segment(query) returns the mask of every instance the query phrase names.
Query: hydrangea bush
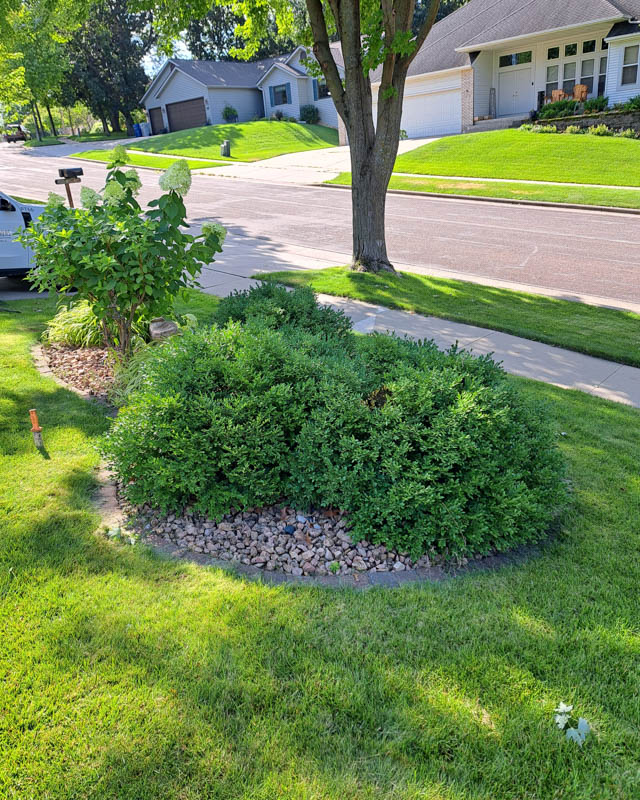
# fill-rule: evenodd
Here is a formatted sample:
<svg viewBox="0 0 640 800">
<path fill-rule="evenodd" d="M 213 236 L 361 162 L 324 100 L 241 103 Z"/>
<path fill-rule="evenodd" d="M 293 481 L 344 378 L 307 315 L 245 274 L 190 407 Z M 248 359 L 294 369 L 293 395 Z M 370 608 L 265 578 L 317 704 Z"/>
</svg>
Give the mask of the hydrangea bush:
<svg viewBox="0 0 640 800">
<path fill-rule="evenodd" d="M 38 290 L 65 291 L 76 289 L 71 303 L 87 301 L 99 321 L 105 345 L 118 350 L 125 361 L 131 355 L 133 328 L 142 320 L 171 313 L 175 297 L 183 287 L 194 285 L 203 265 L 211 262 L 215 253 L 221 251 L 225 233 L 224 227 L 213 224 L 204 226 L 201 235 L 186 234 L 186 211 L 183 200 L 191 185 L 191 177 L 186 161 L 174 162 L 160 178 L 160 186 L 165 193 L 150 202 L 147 211 L 143 210 L 136 197 L 141 187 L 139 176 L 134 169 L 125 170 L 126 152 L 119 145 L 109 166 L 105 187 L 100 193 L 86 186 L 81 191 L 82 209 L 67 209 L 58 195 L 52 195 L 42 215 L 19 236 L 23 245 L 33 249 L 37 266 L 30 276 Z"/>
</svg>

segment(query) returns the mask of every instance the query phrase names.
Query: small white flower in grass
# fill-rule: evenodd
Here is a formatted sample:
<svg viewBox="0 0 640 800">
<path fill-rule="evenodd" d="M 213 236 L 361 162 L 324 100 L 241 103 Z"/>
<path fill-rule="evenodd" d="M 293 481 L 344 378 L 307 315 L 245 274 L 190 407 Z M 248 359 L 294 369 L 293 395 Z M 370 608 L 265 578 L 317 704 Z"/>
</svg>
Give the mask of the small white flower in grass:
<svg viewBox="0 0 640 800">
<path fill-rule="evenodd" d="M 227 233 L 226 228 L 222 225 L 218 223 L 210 222 L 205 222 L 202 226 L 202 233 L 207 237 L 214 234 L 218 234 L 220 246 L 222 245 L 226 237 Z"/>
<path fill-rule="evenodd" d="M 187 194 L 191 185 L 191 175 L 189 167 L 185 160 L 178 160 L 172 164 L 159 178 L 159 185 L 165 191 L 173 191 L 182 196 Z"/>
<path fill-rule="evenodd" d="M 61 195 L 54 192 L 49 192 L 46 204 L 46 208 L 51 209 L 58 207 L 62 207 L 65 205 L 64 200 Z"/>
<path fill-rule="evenodd" d="M 134 195 L 138 193 L 142 186 L 142 184 L 138 174 L 135 169 L 128 169 L 124 174 L 127 181 L 127 185 Z"/>
<path fill-rule="evenodd" d="M 81 203 L 84 208 L 91 210 L 95 208 L 100 204 L 101 200 L 100 194 L 96 191 L 89 187 L 85 186 L 81 188 L 80 196 Z"/>
<path fill-rule="evenodd" d="M 104 201 L 106 205 L 113 206 L 120 204 L 125 198 L 125 191 L 122 185 L 116 180 L 112 180 L 107 183 L 103 192 Z"/>
</svg>

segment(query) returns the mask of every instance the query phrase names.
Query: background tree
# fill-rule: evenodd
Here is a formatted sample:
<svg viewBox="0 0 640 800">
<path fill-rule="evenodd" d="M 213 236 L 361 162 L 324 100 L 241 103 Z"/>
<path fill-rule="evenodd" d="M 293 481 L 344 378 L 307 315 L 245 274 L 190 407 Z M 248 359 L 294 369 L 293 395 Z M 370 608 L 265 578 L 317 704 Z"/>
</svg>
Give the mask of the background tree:
<svg viewBox="0 0 640 800">
<path fill-rule="evenodd" d="M 108 132 L 108 121 L 114 131 L 121 131 L 120 112 L 124 117 L 128 133 L 133 134 L 133 111 L 139 107 L 139 101 L 146 88 L 148 80 L 141 62 L 155 43 L 156 37 L 151 24 L 152 19 L 149 11 L 133 12 L 129 10 L 126 0 L 101 0 L 91 8 L 87 19 L 75 33 L 67 46 L 67 53 L 71 68 L 62 91 L 66 98 L 80 100 L 101 120 L 104 131 Z"/>
<path fill-rule="evenodd" d="M 397 153 L 405 83 L 409 67 L 435 22 L 440 4 L 439 0 L 430 0 L 418 29 L 413 29 L 417 0 L 306 0 L 307 19 L 302 19 L 295 5 L 285 0 L 216 0 L 215 4 L 228 6 L 246 21 L 235 31 L 247 43 L 241 55 L 248 59 L 257 52 L 271 19 L 275 19 L 280 35 L 293 36 L 298 42 L 311 45 L 349 139 L 352 179 L 353 267 L 365 271 L 392 270 L 386 249 L 385 218 L 386 193 Z M 191 19 L 205 17 L 211 0 L 185 0 L 179 4 L 168 5 L 161 0 L 134 0 L 148 8 L 153 8 L 160 33 L 166 38 L 177 35 Z M 340 41 L 344 66 L 344 80 L 329 44 L 333 38 Z M 379 84 L 376 120 L 373 116 L 371 77 L 374 72 Z"/>
<path fill-rule="evenodd" d="M 435 21 L 439 21 L 468 2 L 468 0 L 440 0 L 440 6 Z M 416 0 L 416 6 L 414 14 L 414 19 L 413 28 L 416 33 L 429 10 L 429 0 Z"/>
<path fill-rule="evenodd" d="M 211 8 L 204 18 L 192 20 L 187 26 L 185 33 L 185 42 L 193 56 L 199 59 L 231 61 L 238 60 L 237 51 L 245 49 L 247 42 L 237 32 L 237 28 L 245 24 L 246 20 L 243 16 L 238 14 L 230 6 L 215 6 Z M 296 44 L 292 38 L 279 35 L 274 17 L 269 20 L 268 27 L 261 38 L 259 46 L 253 53 L 252 58 L 256 59 L 288 52 L 294 49 Z"/>
</svg>

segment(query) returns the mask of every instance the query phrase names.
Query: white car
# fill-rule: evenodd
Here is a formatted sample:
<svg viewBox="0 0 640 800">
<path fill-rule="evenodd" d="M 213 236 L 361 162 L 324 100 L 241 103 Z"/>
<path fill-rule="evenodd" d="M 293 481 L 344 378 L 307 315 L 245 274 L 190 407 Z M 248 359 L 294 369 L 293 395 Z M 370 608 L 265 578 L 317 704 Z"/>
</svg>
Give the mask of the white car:
<svg viewBox="0 0 640 800">
<path fill-rule="evenodd" d="M 25 276 L 35 265 L 32 252 L 28 249 L 23 248 L 21 244 L 15 240 L 16 234 L 30 224 L 32 220 L 38 217 L 44 209 L 44 205 L 24 203 L 18 201 L 0 191 L 0 277 Z"/>
</svg>

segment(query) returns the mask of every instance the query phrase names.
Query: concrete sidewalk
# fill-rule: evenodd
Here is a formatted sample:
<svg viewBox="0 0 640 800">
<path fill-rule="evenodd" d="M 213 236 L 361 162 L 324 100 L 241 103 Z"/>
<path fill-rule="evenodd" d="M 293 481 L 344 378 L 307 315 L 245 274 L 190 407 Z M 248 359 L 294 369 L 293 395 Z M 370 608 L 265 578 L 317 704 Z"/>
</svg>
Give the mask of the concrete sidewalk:
<svg viewBox="0 0 640 800">
<path fill-rule="evenodd" d="M 340 146 L 310 150 L 278 156 L 260 161 L 249 163 L 245 162 L 217 168 L 211 173 L 218 177 L 226 177 L 280 184 L 311 185 L 325 182 L 334 178 L 343 172 L 351 170 L 350 153 L 348 146 Z M 400 154 L 408 152 L 422 145 L 436 140 L 435 138 L 400 141 L 398 152 Z M 208 174 L 204 168 L 197 171 L 201 174 Z"/>
</svg>

